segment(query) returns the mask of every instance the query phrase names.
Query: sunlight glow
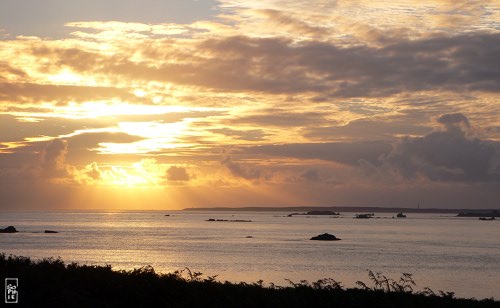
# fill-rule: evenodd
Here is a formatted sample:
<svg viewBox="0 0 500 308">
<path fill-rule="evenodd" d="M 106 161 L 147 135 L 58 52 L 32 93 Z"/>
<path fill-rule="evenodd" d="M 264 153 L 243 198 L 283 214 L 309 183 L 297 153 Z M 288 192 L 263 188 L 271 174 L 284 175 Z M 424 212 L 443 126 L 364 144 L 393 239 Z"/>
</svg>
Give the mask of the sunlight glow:
<svg viewBox="0 0 500 308">
<path fill-rule="evenodd" d="M 143 97 L 147 94 L 146 93 L 144 90 L 138 89 L 134 91 L 134 95 L 136 95 L 138 97 Z"/>
<path fill-rule="evenodd" d="M 164 177 L 166 166 L 156 163 L 156 160 L 152 159 L 144 159 L 129 166 L 111 166 L 111 169 L 103 172 L 100 179 L 101 183 L 105 185 L 128 187 L 156 187 L 161 186 L 165 181 Z"/>
<path fill-rule="evenodd" d="M 54 83 L 68 85 L 74 85 L 79 84 L 81 83 L 83 79 L 80 75 L 76 74 L 71 71 L 67 69 L 63 69 L 59 74 L 55 75 L 48 76 L 48 80 Z"/>
<path fill-rule="evenodd" d="M 182 147 L 191 145 L 179 140 L 185 135 L 189 123 L 188 119 L 181 122 L 171 123 L 143 122 L 123 122 L 118 124 L 118 131 L 133 135 L 149 138 L 147 139 L 131 143 L 99 143 L 100 148 L 97 150 L 102 154 L 123 154 L 146 153 L 163 149 L 168 149 Z"/>
<path fill-rule="evenodd" d="M 174 141 L 176 137 L 182 135 L 185 130 L 189 124 L 187 120 L 184 121 L 172 123 L 146 122 L 122 122 L 118 124 L 119 129 L 124 132 L 133 135 L 137 135 L 142 136 L 148 138 L 161 138 L 167 140 Z"/>
</svg>

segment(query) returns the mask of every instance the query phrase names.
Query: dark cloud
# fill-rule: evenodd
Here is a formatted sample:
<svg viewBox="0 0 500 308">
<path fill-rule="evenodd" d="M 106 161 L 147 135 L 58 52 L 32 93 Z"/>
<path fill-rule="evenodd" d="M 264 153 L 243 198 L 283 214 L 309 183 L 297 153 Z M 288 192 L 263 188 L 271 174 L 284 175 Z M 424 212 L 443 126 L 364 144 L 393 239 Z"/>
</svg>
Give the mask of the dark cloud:
<svg viewBox="0 0 500 308">
<path fill-rule="evenodd" d="M 215 54 L 221 55 L 220 59 L 229 62 L 233 59 L 244 62 L 244 66 L 234 65 L 231 72 L 248 78 L 248 90 L 255 90 L 292 93 L 309 91 L 316 92 L 327 92 L 337 97 L 374 96 L 388 95 L 401 92 L 444 89 L 461 91 L 468 90 L 499 91 L 499 73 L 500 61 L 496 55 L 500 53 L 500 34 L 476 34 L 448 37 L 437 37 L 393 43 L 381 48 L 362 46 L 345 48 L 331 44 L 312 41 L 296 45 L 282 39 L 251 39 L 247 37 L 234 37 L 221 40 L 209 40 L 201 46 Z M 270 81 L 265 88 L 252 87 L 253 72 L 258 72 L 258 76 L 262 76 L 263 80 Z M 322 78 L 312 78 L 316 75 Z"/>
<path fill-rule="evenodd" d="M 140 141 L 146 138 L 121 132 L 86 132 L 70 137 L 64 139 L 68 141 L 71 150 L 77 151 L 86 150 L 92 149 L 97 147 L 99 143 L 130 143 Z"/>
<path fill-rule="evenodd" d="M 359 119 L 351 121 L 345 125 L 332 126 L 310 127 L 306 128 L 303 132 L 305 137 L 326 141 L 332 141 L 341 139 L 354 140 L 393 140 L 402 135 L 422 135 L 431 131 L 429 127 L 417 124 L 412 124 L 403 119 L 378 121 L 369 119 Z"/>
<path fill-rule="evenodd" d="M 488 182 L 489 181 L 500 181 L 500 170 L 498 169 L 499 155 L 494 146 L 479 139 L 467 137 L 467 130 L 470 126 L 468 119 L 462 114 L 449 114 L 439 117 L 437 121 L 443 125 L 443 130 L 433 132 L 423 137 L 411 138 L 404 138 L 401 142 L 394 144 L 393 150 L 382 159 L 384 166 L 389 168 L 406 178 L 426 177 L 431 180 L 438 181 Z"/>
<path fill-rule="evenodd" d="M 490 126 L 485 128 L 485 132 L 493 138 L 499 140 L 500 140 L 500 126 Z"/>
<path fill-rule="evenodd" d="M 11 149 L 6 153 L 0 153 L 0 168 L 15 168 L 19 169 L 28 166 L 34 166 L 39 167 L 48 174 L 63 175 L 66 171 L 66 161 L 76 165 L 87 165 L 89 161 L 98 160 L 98 154 L 93 151 L 98 147 L 100 142 L 117 143 L 129 143 L 143 140 L 145 138 L 124 133 L 110 132 L 90 132 L 83 133 L 66 138 L 57 138 L 50 141 L 28 142 L 21 143 L 15 148 Z M 137 157 L 135 156 L 124 160 L 131 161 L 136 161 Z"/>
<path fill-rule="evenodd" d="M 27 143 L 21 144 L 17 147 L 13 149 L 11 148 L 0 153 L 0 168 L 20 168 L 27 165 L 32 165 L 39 164 L 40 160 L 40 153 L 42 153 L 49 143 L 45 142 L 37 142 L 35 143 Z"/>
<path fill-rule="evenodd" d="M 227 168 L 231 173 L 233 176 L 243 178 L 249 180 L 256 180 L 262 177 L 262 174 L 260 170 L 252 167 L 242 165 L 233 161 L 231 156 L 226 156 L 221 162 L 221 164 Z"/>
<path fill-rule="evenodd" d="M 51 136 L 55 137 L 72 133 L 77 130 L 80 130 L 92 128 L 103 128 L 111 125 L 111 123 L 105 120 L 93 119 L 77 119 L 55 118 L 35 118 L 36 121 L 31 121 L 27 122 L 18 120 L 15 116 L 3 114 L 0 114 L 0 141 L 8 142 L 17 141 L 22 141 L 29 137 Z"/>
<path fill-rule="evenodd" d="M 319 159 L 359 167 L 370 173 L 384 173 L 388 176 L 400 176 L 404 179 L 415 179 L 424 178 L 432 181 L 455 182 L 483 182 L 500 181 L 500 157 L 496 143 L 482 140 L 472 137 L 473 129 L 467 118 L 461 113 L 442 115 L 436 121 L 441 124 L 441 128 L 422 137 L 406 137 L 392 143 L 379 141 L 319 143 L 297 144 L 267 145 L 243 148 L 244 153 L 296 158 L 301 159 Z M 307 175 L 314 178 L 314 172 Z"/>
<path fill-rule="evenodd" d="M 320 93 L 325 97 L 377 97 L 406 92 L 437 90 L 498 92 L 500 88 L 499 70 L 500 66 L 500 33 L 472 33 L 453 36 L 439 36 L 410 40 L 393 40 L 388 44 L 381 47 L 364 46 L 346 47 L 332 43 L 312 40 L 298 43 L 282 38 L 253 38 L 242 36 L 208 39 L 198 44 L 197 49 L 200 53 L 180 53 L 168 46 L 156 46 L 167 51 L 163 53 L 168 60 L 168 54 L 174 54 L 176 61 L 156 61 L 134 62 L 125 57 L 95 55 L 93 62 L 82 65 L 82 61 L 75 61 L 64 49 L 51 51 L 54 56 L 80 72 L 103 73 L 135 79 L 155 80 L 228 91 L 255 91 L 271 93 Z"/>
<path fill-rule="evenodd" d="M 67 141 L 59 139 L 55 139 L 43 150 L 41 157 L 41 161 L 42 175 L 47 178 L 62 178 L 68 176 L 68 167 L 65 162 L 66 156 L 68 152 L 68 148 Z"/>
<path fill-rule="evenodd" d="M 172 166 L 167 170 L 166 174 L 166 178 L 168 181 L 172 181 L 185 182 L 190 181 L 191 178 L 186 169 L 186 168 L 176 166 Z"/>
<path fill-rule="evenodd" d="M 470 124 L 467 118 L 463 114 L 459 113 L 456 113 L 452 114 L 447 114 L 440 116 L 437 120 L 437 122 L 445 126 L 446 130 L 450 131 L 455 129 L 464 130 L 464 131 L 470 129 Z"/>
<path fill-rule="evenodd" d="M 258 113 L 241 116 L 228 120 L 227 123 L 235 125 L 242 124 L 248 124 L 260 126 L 290 127 L 293 126 L 304 126 L 313 123 L 317 124 L 323 121 L 325 114 L 317 112 L 292 112 L 279 109 L 265 109 Z"/>
<path fill-rule="evenodd" d="M 354 142 L 314 143 L 289 144 L 275 145 L 266 145 L 253 147 L 245 149 L 246 153 L 296 158 L 303 159 L 317 159 L 336 162 L 349 165 L 357 166 L 361 159 L 378 165 L 382 156 L 390 152 L 392 146 L 388 143 L 379 141 L 367 141 L 365 142 Z"/>
<path fill-rule="evenodd" d="M 321 180 L 321 177 L 318 171 L 317 170 L 309 169 L 300 174 L 300 177 L 308 181 L 315 182 L 317 182 Z"/>
<path fill-rule="evenodd" d="M 187 118 L 200 118 L 221 115 L 223 114 L 219 112 L 186 112 L 158 114 L 134 115 L 104 116 L 106 117 L 79 119 L 74 119 L 51 117 L 33 117 L 33 121 L 25 121 L 19 120 L 19 117 L 7 114 L 0 114 L 0 142 L 7 142 L 22 141 L 29 137 L 36 137 L 47 136 L 56 137 L 73 133 L 78 130 L 97 129 L 115 126 L 117 122 L 148 122 L 153 121 L 163 123 L 179 122 Z M 91 135 L 97 138 L 107 135 L 112 138 L 100 142 L 115 142 L 115 143 L 139 141 L 138 137 L 135 139 L 125 138 L 125 134 L 107 133 L 86 133 L 89 139 Z M 82 133 L 71 139 L 83 139 Z M 126 139 L 120 140 L 120 135 Z M 23 109 L 22 112 L 30 112 Z"/>
<path fill-rule="evenodd" d="M 146 139 L 139 136 L 118 132 L 86 132 L 63 139 L 68 143 L 69 152 L 66 158 L 73 164 L 77 164 L 79 165 L 86 164 L 90 161 L 103 161 L 103 159 L 96 150 L 100 147 L 99 143 L 132 143 Z M 137 155 L 131 159 L 133 160 L 137 160 Z M 115 160 L 121 155 L 116 155 Z M 109 157 L 112 161 L 113 158 Z"/>
</svg>

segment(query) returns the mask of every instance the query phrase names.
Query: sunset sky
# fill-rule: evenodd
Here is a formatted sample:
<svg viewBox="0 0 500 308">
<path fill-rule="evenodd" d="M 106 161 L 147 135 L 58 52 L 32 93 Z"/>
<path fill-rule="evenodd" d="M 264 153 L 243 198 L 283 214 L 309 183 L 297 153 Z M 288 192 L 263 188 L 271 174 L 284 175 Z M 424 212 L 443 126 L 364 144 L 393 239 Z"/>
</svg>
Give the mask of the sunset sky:
<svg viewBox="0 0 500 308">
<path fill-rule="evenodd" d="M 181 209 L 187 207 L 228 206 L 387 206 L 459 208 L 500 208 L 500 5 L 499 1 L 411 0 L 381 1 L 377 0 L 297 1 L 267 0 L 46 0 L 0 1 L 0 209 Z"/>
</svg>

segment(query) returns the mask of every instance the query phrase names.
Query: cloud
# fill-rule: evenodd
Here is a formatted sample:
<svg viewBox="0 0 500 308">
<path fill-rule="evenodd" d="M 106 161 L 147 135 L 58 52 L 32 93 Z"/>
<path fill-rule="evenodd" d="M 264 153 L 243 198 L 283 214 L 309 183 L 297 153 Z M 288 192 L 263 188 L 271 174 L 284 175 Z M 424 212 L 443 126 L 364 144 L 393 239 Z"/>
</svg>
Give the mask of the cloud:
<svg viewBox="0 0 500 308">
<path fill-rule="evenodd" d="M 467 0 L 461 1 L 443 0 L 438 10 L 429 17 L 439 26 L 444 27 L 467 27 L 478 22 L 483 17 L 488 14 L 486 8 L 486 4 L 492 1 L 483 1 Z"/>
<path fill-rule="evenodd" d="M 264 126 L 286 127 L 307 125 L 313 123 L 318 123 L 324 121 L 325 113 L 307 111 L 303 112 L 292 112 L 277 108 L 268 108 L 270 109 L 261 110 L 253 114 L 248 114 L 229 119 L 226 122 L 233 125 L 246 124 Z"/>
<path fill-rule="evenodd" d="M 23 121 L 22 117 L 6 114 L 0 114 L 0 140 L 4 142 L 24 141 L 26 138 L 33 137 L 38 137 L 45 136 L 56 137 L 73 133 L 78 130 L 104 128 L 112 124 L 103 120 L 93 119 L 71 119 L 51 117 L 43 118 L 30 116 L 31 121 Z"/>
<path fill-rule="evenodd" d="M 452 202 L 454 188 L 462 202 L 466 190 L 476 197 L 486 191 L 498 191 L 500 140 L 498 113 L 500 35 L 496 27 L 498 16 L 491 1 L 468 1 L 437 0 L 424 3 L 413 0 L 384 1 L 380 0 L 345 1 L 219 0 L 216 19 L 188 24 L 123 22 L 70 22 L 72 36 L 62 39 L 15 37 L 0 41 L 0 188 L 2 198 L 15 183 L 31 189 L 32 184 L 43 185 L 49 195 L 55 186 L 76 188 L 72 193 L 83 195 L 78 188 L 91 190 L 106 187 L 147 187 L 206 186 L 205 194 L 196 197 L 199 204 L 229 199 L 213 198 L 212 190 L 230 186 L 238 204 L 254 201 L 241 196 L 273 196 L 289 202 L 350 202 L 371 203 L 375 200 L 402 200 L 422 194 L 426 185 L 436 187 L 433 198 L 444 192 Z M 233 156 L 220 157 L 220 148 L 234 148 Z"/>
<path fill-rule="evenodd" d="M 306 128 L 303 130 L 304 136 L 313 139 L 326 141 L 343 140 L 394 140 L 402 135 L 421 135 L 430 131 L 430 128 L 420 124 L 412 124 L 409 119 L 401 117 L 397 119 L 393 119 L 387 118 L 383 120 L 379 120 L 371 118 L 366 118 L 353 120 L 344 125 L 311 127 Z"/>
<path fill-rule="evenodd" d="M 92 162 L 92 163 L 79 170 L 75 168 L 72 169 L 72 177 L 75 182 L 82 184 L 91 184 L 96 183 L 100 180 L 102 179 L 103 172 L 98 165 L 97 162 Z"/>
<path fill-rule="evenodd" d="M 303 35 L 317 37 L 323 36 L 329 34 L 330 32 L 328 27 L 322 27 L 314 25 L 309 24 L 308 22 L 279 10 L 273 9 L 260 9 L 256 10 L 256 14 L 261 14 L 268 19 L 268 23 L 271 27 L 275 27 L 280 29 L 280 31 L 285 31 L 290 32 L 296 35 Z"/>
<path fill-rule="evenodd" d="M 360 161 L 363 160 L 376 164 L 380 164 L 380 157 L 390 152 L 391 146 L 389 143 L 380 141 L 365 141 L 361 142 L 343 142 L 321 143 L 297 143 L 273 145 L 266 145 L 251 147 L 243 150 L 247 153 L 304 159 L 316 159 L 340 163 L 354 166 L 358 166 Z"/>
<path fill-rule="evenodd" d="M 112 65 L 109 69 L 117 73 L 126 74 L 128 78 L 156 80 L 194 86 L 199 86 L 229 91 L 256 91 L 276 94 L 285 93 L 289 94 L 311 92 L 326 93 L 332 97 L 376 97 L 392 95 L 397 93 L 433 90 L 479 91 L 496 92 L 500 89 L 498 78 L 500 64 L 497 55 L 500 51 L 500 34 L 459 35 L 452 37 L 438 37 L 409 41 L 400 41 L 382 48 L 364 46 L 352 47 L 342 47 L 331 43 L 305 42 L 298 44 L 279 38 L 252 38 L 241 36 L 218 39 L 209 39 L 201 43 L 198 48 L 208 54 L 209 58 L 196 59 L 192 56 L 183 59 L 181 63 L 160 65 L 153 68 L 145 63 L 135 64 L 127 60 Z"/>
<path fill-rule="evenodd" d="M 101 178 L 102 172 L 99 168 L 96 162 L 94 162 L 89 165 L 87 165 L 83 171 L 86 175 L 94 180 L 97 180 Z"/>
<path fill-rule="evenodd" d="M 318 182 L 321 180 L 321 176 L 319 172 L 317 170 L 309 169 L 300 174 L 300 177 L 308 181 L 314 182 Z"/>
<path fill-rule="evenodd" d="M 237 163 L 233 161 L 231 156 L 226 156 L 221 162 L 221 164 L 227 168 L 231 173 L 233 176 L 246 179 L 249 180 L 256 180 L 262 177 L 263 176 L 260 170 L 258 169 L 247 166 Z"/>
<path fill-rule="evenodd" d="M 65 161 L 68 150 L 68 145 L 67 141 L 59 139 L 55 139 L 43 150 L 41 157 L 41 161 L 42 175 L 47 178 L 63 178 L 69 176 L 68 167 Z"/>
<path fill-rule="evenodd" d="M 443 125 L 447 131 L 458 130 L 458 133 L 463 132 L 465 132 L 471 128 L 470 124 L 468 119 L 463 114 L 459 113 L 454 113 L 456 114 L 447 114 L 440 116 L 437 120 L 437 122 Z"/>
<path fill-rule="evenodd" d="M 388 179 L 393 177 L 392 181 L 401 180 L 402 183 L 409 180 L 422 179 L 445 182 L 495 182 L 500 181 L 500 156 L 494 143 L 482 140 L 474 137 L 474 130 L 467 117 L 459 113 L 441 115 L 436 121 L 441 126 L 434 131 L 422 137 L 405 137 L 395 142 L 375 141 L 313 143 L 266 145 L 242 148 L 243 153 L 311 160 L 317 159 L 334 162 L 354 167 L 359 170 L 363 170 L 374 180 L 384 177 Z M 304 178 L 315 179 L 317 174 L 314 170 L 303 174 Z M 242 172 L 234 165 L 235 173 Z"/>
<path fill-rule="evenodd" d="M 78 134 L 63 139 L 67 140 L 72 149 L 76 151 L 82 151 L 95 149 L 100 143 L 131 143 L 139 141 L 146 139 L 145 138 L 121 132 L 87 132 L 83 131 Z"/>
<path fill-rule="evenodd" d="M 220 134 L 231 137 L 234 137 L 235 139 L 249 141 L 259 141 L 264 140 L 265 136 L 267 136 L 267 135 L 264 131 L 260 129 L 242 130 L 237 130 L 229 128 L 225 127 L 227 128 L 224 128 L 210 129 L 210 131 L 215 133 Z"/>
<path fill-rule="evenodd" d="M 0 62 L 0 81 L 5 80 L 7 76 L 8 77 L 23 78 L 27 76 L 26 74 L 22 69 L 13 67 L 10 65 L 6 63 L 2 62 Z M 1 30 L 0 28 L 0 32 L 1 34 Z"/>
<path fill-rule="evenodd" d="M 27 83 L 11 83 L 4 82 L 0 84 L 0 101 L 9 102 L 14 102 L 17 104 L 21 104 L 47 102 L 55 102 L 59 104 L 65 105 L 71 102 L 82 102 L 94 100 L 99 100 L 115 98 L 119 98 L 125 101 L 134 102 L 141 101 L 138 97 L 123 89 L 112 87 L 86 86 L 80 85 L 59 85 L 49 84 Z"/>
<path fill-rule="evenodd" d="M 166 178 L 168 181 L 177 182 L 187 182 L 191 180 L 191 177 L 186 168 L 177 166 L 171 166 L 166 172 Z"/>
<path fill-rule="evenodd" d="M 433 132 L 423 137 L 405 138 L 400 142 L 394 144 L 391 152 L 382 159 L 384 168 L 388 168 L 407 179 L 411 178 L 424 177 L 434 181 L 486 182 L 491 181 L 500 181 L 499 154 L 493 145 L 476 138 L 467 137 L 467 130 L 471 128 L 468 119 L 461 113 L 441 115 L 437 120 L 443 126 L 443 130 Z"/>
</svg>

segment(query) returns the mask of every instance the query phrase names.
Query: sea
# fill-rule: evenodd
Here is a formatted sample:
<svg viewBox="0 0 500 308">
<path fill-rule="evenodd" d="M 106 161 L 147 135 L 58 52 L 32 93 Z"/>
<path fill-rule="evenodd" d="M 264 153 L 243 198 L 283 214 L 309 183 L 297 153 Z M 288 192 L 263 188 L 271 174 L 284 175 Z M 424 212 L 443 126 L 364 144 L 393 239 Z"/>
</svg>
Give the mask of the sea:
<svg viewBox="0 0 500 308">
<path fill-rule="evenodd" d="M 188 268 L 191 272 L 202 272 L 204 277 L 216 276 L 218 281 L 245 282 L 251 283 L 263 280 L 264 285 L 274 284 L 284 286 L 305 280 L 312 282 L 325 278 L 332 278 L 346 287 L 355 287 L 358 280 L 370 285 L 369 270 L 397 280 L 405 273 L 412 273 L 416 292 L 428 287 L 437 292 L 454 292 L 456 297 L 484 299 L 492 297 L 500 301 L 500 220 L 482 221 L 477 218 L 457 217 L 452 214 L 407 214 L 407 218 L 393 218 L 397 213 L 376 213 L 371 219 L 356 219 L 354 213 L 343 213 L 339 216 L 321 216 L 295 215 L 288 217 L 289 212 L 251 211 L 112 211 L 0 212 L 0 228 L 15 226 L 19 233 L 0 234 L 0 253 L 41 259 L 50 257 L 61 258 L 67 263 L 75 262 L 92 265 L 111 265 L 114 270 L 129 270 L 151 265 L 158 273 L 169 273 Z M 310 237 L 329 232 L 342 240 L 339 241 L 311 241 Z M 53 230 L 60 233 L 44 233 L 44 230 Z"/>
</svg>

